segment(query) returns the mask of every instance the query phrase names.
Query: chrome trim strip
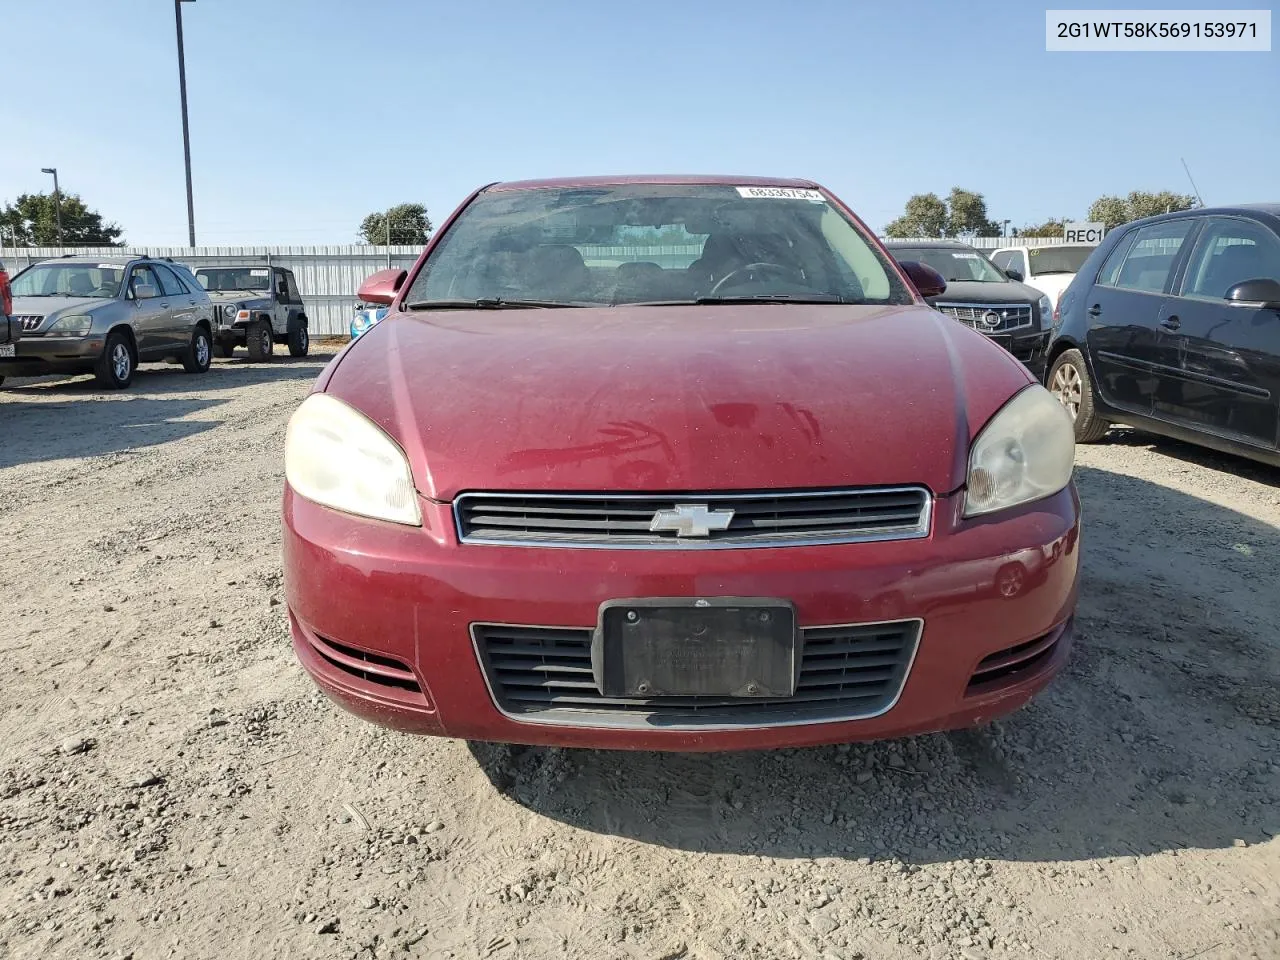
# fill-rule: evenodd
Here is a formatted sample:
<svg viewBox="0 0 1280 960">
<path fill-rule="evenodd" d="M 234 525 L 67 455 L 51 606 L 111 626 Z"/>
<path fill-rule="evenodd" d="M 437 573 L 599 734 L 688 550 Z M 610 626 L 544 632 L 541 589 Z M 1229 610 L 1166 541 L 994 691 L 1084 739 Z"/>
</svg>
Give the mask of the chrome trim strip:
<svg viewBox="0 0 1280 960">
<path fill-rule="evenodd" d="M 935 497 L 924 485 L 812 491 L 791 491 L 772 493 L 737 493 L 577 494 L 528 492 L 524 493 L 471 491 L 457 495 L 451 505 L 459 544 L 496 546 L 619 550 L 639 549 L 660 550 L 749 549 L 866 543 L 927 538 L 931 532 Z M 863 494 L 917 493 L 923 495 L 923 506 L 918 523 L 908 526 L 885 528 L 873 533 L 820 536 L 809 534 L 769 534 L 731 539 L 709 540 L 634 537 L 612 541 L 580 540 L 539 537 L 528 539 L 464 536 L 460 504 L 468 498 L 503 499 L 541 498 L 547 500 L 663 500 L 670 498 L 674 502 L 706 502 L 710 507 L 714 502 L 785 497 L 803 498 L 848 496 Z"/>
<path fill-rule="evenodd" d="M 697 724 L 663 723 L 657 726 L 648 722 L 653 714 L 627 711 L 616 714 L 605 711 L 580 708 L 551 708 L 536 716 L 510 713 L 501 706 L 485 667 L 477 633 L 479 627 L 506 627 L 516 629 L 594 631 L 595 625 L 584 627 L 548 626 L 477 621 L 469 625 L 476 662 L 495 709 L 507 720 L 528 725 L 582 728 L 685 732 L 715 732 L 776 729 L 792 727 L 820 725 L 874 719 L 887 713 L 898 704 L 910 676 L 921 645 L 924 625 L 923 617 L 892 620 L 804 626 L 800 627 L 801 632 L 856 627 L 868 627 L 914 623 L 916 627 L 911 654 L 907 662 L 898 688 L 885 706 L 878 710 L 823 718 L 760 723 L 701 723 Z"/>
<path fill-rule="evenodd" d="M 973 303 L 935 302 L 934 307 L 940 311 L 948 308 L 953 309 L 971 310 L 977 312 L 1008 310 L 1028 311 L 1026 321 L 1010 325 L 1003 323 L 995 328 L 973 327 L 982 333 L 1004 333 L 1023 329 L 1035 325 L 1034 307 L 1028 303 L 981 304 Z M 951 318 L 965 324 L 969 325 L 965 320 L 955 316 Z"/>
</svg>

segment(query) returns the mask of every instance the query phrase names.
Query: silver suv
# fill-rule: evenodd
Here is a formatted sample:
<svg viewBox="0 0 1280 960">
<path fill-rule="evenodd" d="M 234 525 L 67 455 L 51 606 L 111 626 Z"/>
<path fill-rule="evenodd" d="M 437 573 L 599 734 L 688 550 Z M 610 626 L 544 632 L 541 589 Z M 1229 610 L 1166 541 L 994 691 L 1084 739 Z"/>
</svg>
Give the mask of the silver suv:
<svg viewBox="0 0 1280 960">
<path fill-rule="evenodd" d="M 22 326 L 14 357 L 0 356 L 0 376 L 36 376 L 51 373 L 92 372 L 100 384 L 113 390 L 128 387 L 138 362 L 180 361 L 188 373 L 207 372 L 211 361 L 213 308 L 208 296 L 186 267 L 167 259 L 69 256 L 37 263 L 16 275 L 12 280 L 13 313 Z"/>
<path fill-rule="evenodd" d="M 306 356 L 309 350 L 308 320 L 294 274 L 288 269 L 258 264 L 199 267 L 194 275 L 211 297 L 216 311 L 214 333 L 216 347 L 220 357 L 230 358 L 238 345 L 246 346 L 251 361 L 269 360 L 276 343 L 286 344 L 293 357 Z"/>
</svg>

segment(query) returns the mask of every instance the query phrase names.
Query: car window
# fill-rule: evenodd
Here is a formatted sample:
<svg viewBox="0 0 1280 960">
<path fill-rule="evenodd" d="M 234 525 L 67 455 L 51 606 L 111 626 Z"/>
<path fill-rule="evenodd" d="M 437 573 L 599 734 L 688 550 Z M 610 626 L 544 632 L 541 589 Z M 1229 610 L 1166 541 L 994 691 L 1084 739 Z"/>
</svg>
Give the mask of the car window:
<svg viewBox="0 0 1280 960">
<path fill-rule="evenodd" d="M 154 266 L 153 271 L 158 278 L 161 292 L 166 296 L 178 296 L 186 292 L 177 276 L 164 266 L 158 264 Z"/>
<path fill-rule="evenodd" d="M 1006 271 L 1011 268 L 1018 269 L 1015 263 L 1016 251 L 1001 251 L 992 255 L 991 259 L 994 264 L 1002 270 Z"/>
<path fill-rule="evenodd" d="M 976 282 L 1007 283 L 1009 279 L 975 249 L 964 247 L 905 247 L 896 245 L 890 248 L 893 255 L 899 262 L 912 260 L 923 263 L 937 271 L 949 282 Z"/>
<path fill-rule="evenodd" d="M 40 263 L 24 271 L 12 281 L 12 297 L 32 297 L 55 296 L 97 298 L 112 298 L 117 296 L 124 273 L 123 267 L 118 265 L 93 263 Z"/>
<path fill-rule="evenodd" d="M 1255 279 L 1273 279 L 1280 283 L 1280 240 L 1262 225 L 1252 221 L 1232 218 L 1213 218 L 1198 239 L 1189 262 L 1182 288 L 1182 295 L 1220 299 L 1225 299 L 1228 291 L 1238 283 Z"/>
<path fill-rule="evenodd" d="M 288 296 L 288 301 L 293 304 L 301 304 L 301 298 L 294 273 L 286 271 L 284 275 L 287 284 Z"/>
<path fill-rule="evenodd" d="M 152 286 L 154 295 L 159 295 L 161 292 L 155 275 L 150 267 L 140 265 L 133 268 L 130 275 L 129 284 L 129 292 L 136 297 L 137 288 L 144 285 Z"/>
<path fill-rule="evenodd" d="M 1139 229 L 1123 261 L 1112 277 L 1104 267 L 1104 276 L 1109 277 L 1106 284 L 1122 289 L 1156 293 L 1163 292 L 1184 240 L 1195 223 L 1190 218 L 1153 224 Z M 1101 277 L 1099 283 L 1105 282 Z"/>
<path fill-rule="evenodd" d="M 858 226 L 816 190 L 739 187 L 715 184 L 629 184 L 587 188 L 553 187 L 486 191 L 473 200 L 440 240 L 407 292 L 406 303 L 427 305 L 440 300 L 523 299 L 587 305 L 686 302 L 702 297 L 774 297 L 880 303 L 910 303 L 913 296 L 876 246 Z"/>
<path fill-rule="evenodd" d="M 1043 276 L 1049 274 L 1074 274 L 1078 272 L 1095 248 L 1091 246 L 1053 246 L 1031 248 L 1028 252 L 1030 260 L 1030 275 Z"/>
</svg>

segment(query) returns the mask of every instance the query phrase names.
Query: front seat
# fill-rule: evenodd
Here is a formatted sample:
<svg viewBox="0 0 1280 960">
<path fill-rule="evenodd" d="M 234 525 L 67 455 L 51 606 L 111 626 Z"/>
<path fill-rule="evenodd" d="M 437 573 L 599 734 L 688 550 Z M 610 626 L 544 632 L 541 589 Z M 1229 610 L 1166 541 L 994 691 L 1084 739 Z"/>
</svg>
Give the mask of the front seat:
<svg viewBox="0 0 1280 960">
<path fill-rule="evenodd" d="M 89 296 L 94 295 L 95 291 L 94 285 L 86 272 L 72 274 L 69 280 L 69 293 L 73 296 Z"/>
<path fill-rule="evenodd" d="M 546 299 L 560 301 L 581 300 L 588 296 L 591 284 L 590 274 L 580 253 L 573 245 L 561 244 L 547 244 L 536 247 L 530 254 L 527 265 L 528 295 L 531 299 Z"/>
</svg>

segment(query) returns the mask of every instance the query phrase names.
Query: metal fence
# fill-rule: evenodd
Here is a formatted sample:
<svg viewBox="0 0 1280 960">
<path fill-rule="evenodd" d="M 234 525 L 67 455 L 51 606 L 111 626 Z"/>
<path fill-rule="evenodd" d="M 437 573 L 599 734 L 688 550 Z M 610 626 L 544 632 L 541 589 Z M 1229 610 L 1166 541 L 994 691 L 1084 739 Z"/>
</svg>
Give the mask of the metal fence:
<svg viewBox="0 0 1280 960">
<path fill-rule="evenodd" d="M 11 276 L 32 263 L 70 253 L 92 256 L 136 256 L 169 257 L 194 269 L 201 267 L 261 262 L 293 270 L 309 317 L 313 336 L 345 335 L 357 300 L 355 295 L 361 281 L 371 273 L 389 266 L 409 269 L 423 248 L 414 246 L 335 245 L 329 246 L 156 247 L 140 246 L 93 248 L 0 248 L 0 261 L 4 261 Z M 686 245 L 627 247 L 603 246 L 582 246 L 586 262 L 599 266 L 634 259 L 654 260 L 665 267 L 682 268 L 698 257 L 701 248 Z M 962 238 L 979 249 L 990 250 L 1006 245 L 1051 246 L 1064 242 L 1056 238 Z"/>
</svg>

